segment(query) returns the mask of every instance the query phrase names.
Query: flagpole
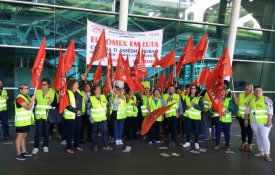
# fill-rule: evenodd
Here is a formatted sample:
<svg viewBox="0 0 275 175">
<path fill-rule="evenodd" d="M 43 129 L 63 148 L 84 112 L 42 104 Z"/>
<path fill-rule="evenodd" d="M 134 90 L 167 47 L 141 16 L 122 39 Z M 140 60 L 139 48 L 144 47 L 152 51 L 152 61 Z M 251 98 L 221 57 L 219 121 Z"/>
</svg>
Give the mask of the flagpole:
<svg viewBox="0 0 275 175">
<path fill-rule="evenodd" d="M 153 85 L 154 87 L 155 77 L 155 70 L 154 68 L 153 79 Z"/>
<path fill-rule="evenodd" d="M 78 68 L 77 67 L 78 63 L 77 65 L 78 59 L 76 56 L 75 68 L 76 70 L 75 69 L 76 73 L 75 74 L 76 78 L 75 76 L 76 80 L 78 80 L 77 73 L 78 75 Z"/>
<path fill-rule="evenodd" d="M 235 91 L 234 84 L 233 75 L 231 76 L 232 82 L 233 93 Z"/>
</svg>

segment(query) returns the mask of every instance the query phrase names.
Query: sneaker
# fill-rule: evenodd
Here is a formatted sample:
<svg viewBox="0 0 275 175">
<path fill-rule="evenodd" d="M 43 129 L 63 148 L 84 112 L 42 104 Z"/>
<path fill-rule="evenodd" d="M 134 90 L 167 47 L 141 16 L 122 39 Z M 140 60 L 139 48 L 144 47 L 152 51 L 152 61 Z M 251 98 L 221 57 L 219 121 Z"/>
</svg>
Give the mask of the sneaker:
<svg viewBox="0 0 275 175">
<path fill-rule="evenodd" d="M 123 145 L 123 144 L 122 140 L 119 140 L 119 145 Z"/>
<path fill-rule="evenodd" d="M 37 154 L 39 151 L 39 149 L 37 148 L 33 148 L 32 153 L 33 154 Z"/>
<path fill-rule="evenodd" d="M 79 147 L 75 147 L 77 148 L 73 148 L 78 151 L 83 151 L 83 148 Z"/>
<path fill-rule="evenodd" d="M 265 156 L 264 159 L 265 161 L 270 162 L 273 160 L 268 156 Z"/>
<path fill-rule="evenodd" d="M 228 146 L 226 146 L 225 149 L 225 151 L 230 151 L 230 147 Z"/>
<path fill-rule="evenodd" d="M 157 140 L 154 142 L 158 144 L 163 143 L 163 141 Z"/>
<path fill-rule="evenodd" d="M 195 149 L 197 150 L 201 149 L 200 148 L 198 143 L 195 143 Z"/>
<path fill-rule="evenodd" d="M 254 154 L 255 157 L 264 157 L 264 154 L 261 152 Z"/>
<path fill-rule="evenodd" d="M 22 152 L 21 154 L 20 154 L 17 156 L 16 157 L 17 160 L 19 160 L 23 161 L 27 159 Z"/>
<path fill-rule="evenodd" d="M 118 141 L 117 139 L 115 144 L 117 145 L 120 145 L 119 139 Z"/>
<path fill-rule="evenodd" d="M 43 147 L 43 151 L 44 153 L 48 153 L 49 151 L 48 147 Z"/>
<path fill-rule="evenodd" d="M 149 140 L 148 144 L 152 144 L 154 142 L 150 141 Z"/>
<path fill-rule="evenodd" d="M 220 149 L 220 145 L 215 145 L 214 148 L 214 150 L 216 150 Z"/>
<path fill-rule="evenodd" d="M 30 153 L 26 151 L 23 153 L 22 154 L 26 157 L 31 157 L 35 154 L 31 153 Z"/>
<path fill-rule="evenodd" d="M 186 142 L 181 146 L 185 148 L 190 147 L 190 142 Z"/>
<path fill-rule="evenodd" d="M 67 140 L 62 140 L 60 144 L 64 146 L 67 144 L 66 141 Z"/>
<path fill-rule="evenodd" d="M 75 153 L 74 150 L 70 149 L 65 150 L 68 152 L 66 153 L 73 154 Z"/>
</svg>

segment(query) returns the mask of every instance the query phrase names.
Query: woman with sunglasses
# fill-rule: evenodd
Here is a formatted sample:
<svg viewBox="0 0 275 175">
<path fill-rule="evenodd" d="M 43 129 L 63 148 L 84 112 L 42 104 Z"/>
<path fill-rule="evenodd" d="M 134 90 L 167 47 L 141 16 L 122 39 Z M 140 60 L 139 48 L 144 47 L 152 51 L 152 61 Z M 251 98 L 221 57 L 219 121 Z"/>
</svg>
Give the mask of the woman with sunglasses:
<svg viewBox="0 0 275 175">
<path fill-rule="evenodd" d="M 189 94 L 185 97 L 185 101 L 183 103 L 183 111 L 185 111 L 183 115 L 186 117 L 186 141 L 182 146 L 185 148 L 190 147 L 190 140 L 191 132 L 193 129 L 195 136 L 195 149 L 199 150 L 200 149 L 199 144 L 199 133 L 201 118 L 201 112 L 204 108 L 203 100 L 199 95 L 199 91 L 197 86 L 195 85 L 191 85 Z"/>
<path fill-rule="evenodd" d="M 34 95 L 31 97 L 28 96 L 29 92 L 29 88 L 27 84 L 23 83 L 19 85 L 19 94 L 16 98 L 14 104 L 15 102 L 15 126 L 17 135 L 16 138 L 16 147 L 17 155 L 16 159 L 19 160 L 26 160 L 27 157 L 31 157 L 33 154 L 28 152 L 26 149 L 26 140 L 27 134 L 30 130 L 31 125 L 33 120 L 33 113 L 32 111 L 34 104 L 36 96 Z"/>
</svg>

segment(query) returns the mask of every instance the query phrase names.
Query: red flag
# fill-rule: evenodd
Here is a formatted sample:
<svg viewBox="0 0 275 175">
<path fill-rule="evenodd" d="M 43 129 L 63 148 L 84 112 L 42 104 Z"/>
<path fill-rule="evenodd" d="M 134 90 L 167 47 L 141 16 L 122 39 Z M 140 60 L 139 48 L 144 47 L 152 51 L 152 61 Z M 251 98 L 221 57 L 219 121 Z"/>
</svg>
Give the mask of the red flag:
<svg viewBox="0 0 275 175">
<path fill-rule="evenodd" d="M 197 45 L 195 49 L 195 58 L 193 62 L 193 64 L 201 60 L 205 54 L 208 46 L 207 37 L 207 33 L 204 33 L 203 37 L 202 38 Z"/>
<path fill-rule="evenodd" d="M 67 49 L 64 55 L 65 64 L 65 68 L 64 68 L 66 72 L 70 71 L 72 68 L 72 63 L 76 61 L 75 47 L 74 40 L 72 40 Z"/>
<path fill-rule="evenodd" d="M 41 44 L 35 60 L 32 70 L 32 75 L 31 84 L 34 88 L 39 86 L 40 84 L 40 80 L 39 80 L 42 73 L 44 67 L 44 63 L 46 58 L 46 48 L 45 50 L 46 44 L 46 38 L 44 37 Z"/>
<path fill-rule="evenodd" d="M 105 36 L 105 31 L 104 28 L 101 34 L 94 50 L 93 55 L 87 68 L 86 73 L 87 74 L 90 70 L 93 64 L 93 62 L 98 61 L 106 57 L 107 57 L 106 41 Z"/>
<path fill-rule="evenodd" d="M 174 70 L 173 68 L 169 76 L 169 77 L 165 83 L 165 88 L 169 87 L 172 83 L 173 85 L 174 75 Z"/>
<path fill-rule="evenodd" d="M 184 48 L 182 52 L 181 57 L 183 57 L 183 60 L 182 65 L 188 64 L 189 63 L 193 63 L 195 58 L 194 47 L 193 39 L 191 35 L 190 37 Z"/>
<path fill-rule="evenodd" d="M 114 81 L 114 74 L 112 60 L 112 55 L 110 50 L 108 60 L 108 66 L 106 70 L 106 78 L 108 76 L 111 82 L 112 85 Z"/>
<path fill-rule="evenodd" d="M 69 107 L 69 98 L 67 93 L 66 78 L 65 64 L 65 60 L 63 58 L 62 60 L 62 55 L 61 57 L 60 65 L 58 65 L 60 68 L 60 72 L 59 72 L 60 74 L 59 75 L 61 80 L 60 83 L 59 88 L 60 86 L 59 93 L 59 113 L 63 113 L 63 112 L 68 105 Z"/>
<path fill-rule="evenodd" d="M 135 86 L 135 90 L 133 91 L 138 92 L 144 92 L 145 90 L 145 89 L 142 83 L 140 82 L 142 81 L 137 78 L 133 77 L 134 84 Z"/>
<path fill-rule="evenodd" d="M 133 73 L 137 78 L 141 78 L 145 75 L 148 75 L 148 73 L 146 69 L 144 60 L 145 58 L 145 54 L 142 50 L 142 53 L 140 53 L 140 45 L 139 48 L 136 59 L 134 63 L 133 70 L 134 73 Z"/>
<path fill-rule="evenodd" d="M 102 72 L 101 63 L 100 61 L 99 65 L 98 65 L 96 70 L 93 76 L 94 80 L 93 81 L 94 84 L 97 84 L 101 78 L 102 76 Z"/>
<path fill-rule="evenodd" d="M 158 66 L 159 64 L 162 68 L 166 68 L 170 66 L 175 64 L 175 50 L 172 50 L 171 52 L 167 54 L 167 55 L 160 60 L 158 62 Z"/>
<path fill-rule="evenodd" d="M 54 78 L 53 88 L 57 91 L 59 91 L 61 87 L 60 87 L 61 85 L 62 77 L 60 76 L 61 72 L 61 66 L 64 61 L 63 59 L 64 59 L 62 55 L 62 48 L 60 44 L 60 53 L 58 66 L 56 71 L 55 80 Z"/>
<path fill-rule="evenodd" d="M 174 102 L 173 104 L 172 104 L 158 108 L 154 110 L 147 114 L 142 123 L 141 131 L 141 135 L 145 135 L 149 130 L 150 128 L 157 119 L 161 116 L 175 104 Z"/>
<path fill-rule="evenodd" d="M 204 68 L 200 74 L 192 84 L 199 86 L 206 84 L 208 77 L 210 74 L 210 69 L 211 68 L 207 67 L 205 69 Z"/>
<path fill-rule="evenodd" d="M 176 65 L 176 76 L 179 77 L 182 67 L 183 58 L 181 55 Z"/>
<path fill-rule="evenodd" d="M 157 87 L 158 86 L 162 88 L 164 86 L 165 80 L 165 76 L 164 72 L 163 72 L 160 77 L 157 83 Z"/>
<path fill-rule="evenodd" d="M 152 68 L 155 69 L 158 64 L 159 61 L 158 56 L 158 51 L 157 49 L 154 53 L 155 60 L 153 64 L 152 63 Z"/>
<path fill-rule="evenodd" d="M 103 92 L 106 96 L 110 91 L 111 89 L 110 85 L 111 87 L 111 83 L 108 76 L 106 76 L 105 85 L 103 91 Z"/>
<path fill-rule="evenodd" d="M 223 99 L 225 95 L 225 91 L 224 82 L 223 78 L 228 76 L 232 75 L 232 68 L 230 62 L 228 51 L 228 49 L 226 48 L 223 54 L 218 62 L 210 74 L 208 80 L 207 79 L 206 91 L 208 92 L 209 96 L 210 99 L 212 103 L 212 107 L 215 111 L 219 113 L 220 116 L 222 116 L 222 113 Z"/>
</svg>

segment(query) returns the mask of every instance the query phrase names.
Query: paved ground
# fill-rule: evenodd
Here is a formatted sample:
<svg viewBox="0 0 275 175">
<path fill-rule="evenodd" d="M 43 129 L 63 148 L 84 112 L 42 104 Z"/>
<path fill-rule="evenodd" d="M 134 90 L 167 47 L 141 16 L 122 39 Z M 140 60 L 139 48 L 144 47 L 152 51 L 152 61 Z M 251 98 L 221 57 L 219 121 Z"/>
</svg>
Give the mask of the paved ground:
<svg viewBox="0 0 275 175">
<path fill-rule="evenodd" d="M 213 145 L 211 141 L 200 143 L 202 149 L 206 149 L 206 152 L 195 153 L 189 152 L 193 149 L 184 149 L 178 145 L 175 147 L 162 150 L 158 147 L 168 146 L 165 144 L 156 144 L 150 145 L 142 141 L 133 141 L 125 142 L 123 147 L 115 147 L 114 151 L 108 152 L 101 150 L 93 151 L 90 143 L 83 144 L 84 151 L 73 155 L 68 155 L 65 151 L 65 147 L 60 145 L 58 138 L 52 138 L 49 148 L 51 153 L 44 153 L 41 151 L 36 155 L 25 161 L 19 161 L 15 159 L 15 146 L 13 141 L 0 141 L 0 175 L 52 175 L 56 174 L 63 175 L 75 174 L 112 175 L 112 174 L 139 175 L 147 174 L 154 175 L 174 175 L 178 174 L 197 175 L 203 174 L 204 175 L 220 174 L 227 175 L 275 175 L 275 144 L 274 129 L 271 130 L 270 138 L 271 140 L 271 157 L 274 162 L 268 163 L 259 158 L 254 157 L 246 152 L 240 151 L 238 147 L 240 143 L 240 132 L 238 123 L 234 120 L 232 128 L 231 150 L 235 153 L 225 153 L 223 149 L 216 151 L 212 148 Z M 28 139 L 28 148 L 32 148 L 32 144 L 34 128 L 33 127 Z M 132 147 L 131 151 L 127 153 L 122 152 L 127 145 Z M 160 156 L 163 153 L 170 155 L 169 157 Z M 179 143 L 183 142 L 183 138 L 179 138 Z M 256 148 L 254 145 L 253 152 L 256 153 Z M 180 156 L 172 156 L 173 152 Z"/>
</svg>

